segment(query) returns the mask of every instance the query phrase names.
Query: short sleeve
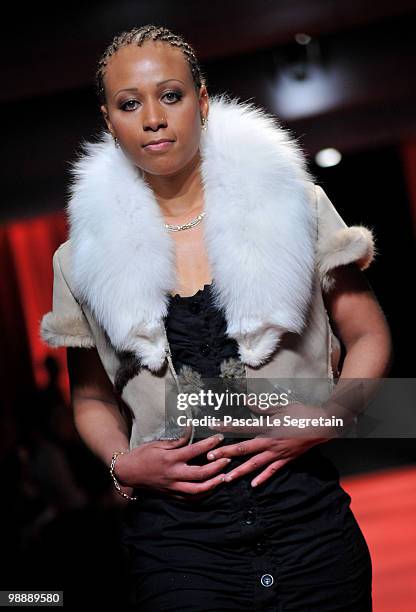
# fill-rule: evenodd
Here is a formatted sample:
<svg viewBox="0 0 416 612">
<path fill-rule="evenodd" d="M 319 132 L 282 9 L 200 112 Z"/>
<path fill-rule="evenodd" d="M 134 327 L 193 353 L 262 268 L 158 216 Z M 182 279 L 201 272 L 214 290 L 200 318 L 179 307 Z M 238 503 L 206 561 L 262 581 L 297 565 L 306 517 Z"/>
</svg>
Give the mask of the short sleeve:
<svg viewBox="0 0 416 612">
<path fill-rule="evenodd" d="M 315 185 L 316 200 L 318 221 L 317 228 L 317 267 L 322 289 L 326 293 L 335 286 L 335 280 L 331 273 L 334 268 L 355 262 L 361 270 L 367 269 L 377 255 L 373 230 L 361 225 L 348 226 L 339 214 L 325 192 L 319 185 Z"/>
<path fill-rule="evenodd" d="M 43 341 L 50 346 L 55 348 L 60 347 L 77 347 L 90 348 L 96 345 L 88 321 L 79 304 L 70 289 L 63 274 L 59 258 L 61 246 L 55 252 L 53 258 L 53 298 L 52 311 L 43 315 L 40 324 L 40 336 Z"/>
</svg>

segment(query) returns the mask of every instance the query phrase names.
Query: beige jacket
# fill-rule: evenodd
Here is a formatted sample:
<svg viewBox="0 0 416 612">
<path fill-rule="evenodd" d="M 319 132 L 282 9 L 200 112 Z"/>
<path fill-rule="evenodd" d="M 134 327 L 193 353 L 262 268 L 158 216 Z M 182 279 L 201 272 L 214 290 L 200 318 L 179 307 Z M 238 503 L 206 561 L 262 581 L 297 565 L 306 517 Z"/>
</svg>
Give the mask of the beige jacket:
<svg viewBox="0 0 416 612">
<path fill-rule="evenodd" d="M 201 136 L 201 167 L 206 215 L 203 222 L 205 243 L 213 274 L 213 294 L 217 307 L 223 309 L 227 322 L 227 334 L 238 342 L 243 375 L 249 379 L 314 379 L 328 382 L 317 386 L 315 401 L 324 401 L 333 387 L 340 355 L 340 343 L 332 332 L 322 296 L 334 284 L 331 269 L 355 261 L 362 271 L 368 267 L 376 255 L 373 232 L 362 225 L 348 227 L 321 188 L 307 172 L 305 160 L 296 142 L 268 113 L 250 104 L 220 96 L 211 99 L 208 130 Z M 68 207 L 70 238 L 59 247 L 53 257 L 54 281 L 52 310 L 41 318 L 40 337 L 50 346 L 95 347 L 117 394 L 131 412 L 130 449 L 148 440 L 177 437 L 165 424 L 165 389 L 182 387 L 173 366 L 164 323 L 169 293 L 176 287 L 174 247 L 155 198 L 141 172 L 113 144 L 110 134 L 103 133 L 97 142 L 85 144 L 85 152 L 73 166 L 74 179 Z"/>
</svg>

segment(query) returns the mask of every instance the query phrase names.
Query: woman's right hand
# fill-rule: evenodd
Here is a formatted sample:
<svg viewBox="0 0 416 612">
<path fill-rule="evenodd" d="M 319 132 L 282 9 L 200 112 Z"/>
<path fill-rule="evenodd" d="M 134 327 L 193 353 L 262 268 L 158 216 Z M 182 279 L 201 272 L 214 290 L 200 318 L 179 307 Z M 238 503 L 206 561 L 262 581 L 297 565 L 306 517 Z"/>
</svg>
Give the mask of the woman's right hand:
<svg viewBox="0 0 416 612">
<path fill-rule="evenodd" d="M 224 469 L 230 461 L 225 458 L 210 462 L 204 465 L 187 465 L 188 461 L 201 454 L 205 454 L 218 445 L 224 436 L 216 434 L 192 444 L 186 444 L 190 434 L 189 429 L 186 434 L 176 440 L 159 440 L 144 443 L 125 454 L 118 457 L 114 472 L 124 491 L 128 488 L 147 488 L 160 491 L 182 500 L 194 500 L 199 496 L 213 490 L 216 486 L 224 481 Z"/>
</svg>

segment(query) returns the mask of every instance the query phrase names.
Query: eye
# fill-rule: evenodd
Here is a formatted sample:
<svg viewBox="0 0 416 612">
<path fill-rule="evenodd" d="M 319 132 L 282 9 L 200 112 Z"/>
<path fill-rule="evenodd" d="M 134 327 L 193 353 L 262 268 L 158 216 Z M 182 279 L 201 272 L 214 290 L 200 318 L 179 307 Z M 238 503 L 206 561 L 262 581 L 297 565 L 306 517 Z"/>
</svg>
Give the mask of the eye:
<svg viewBox="0 0 416 612">
<path fill-rule="evenodd" d="M 182 99 L 183 95 L 180 91 L 167 91 L 162 97 L 167 99 L 168 105 L 174 104 Z M 133 99 L 130 99 L 120 105 L 120 108 L 124 111 L 130 112 L 136 110 L 136 106 L 134 107 L 130 105 L 134 104 L 138 104 L 137 100 Z"/>
<path fill-rule="evenodd" d="M 137 103 L 137 101 L 133 99 L 132 99 L 123 103 L 120 107 L 122 110 L 126 111 L 130 111 L 135 110 L 135 108 L 129 107 L 126 106 L 132 103 Z"/>
<path fill-rule="evenodd" d="M 170 92 L 166 92 L 163 97 L 170 96 L 174 96 L 174 99 L 170 98 L 171 102 L 168 103 L 170 104 L 174 103 L 182 99 L 182 93 L 178 91 L 168 91 Z"/>
</svg>

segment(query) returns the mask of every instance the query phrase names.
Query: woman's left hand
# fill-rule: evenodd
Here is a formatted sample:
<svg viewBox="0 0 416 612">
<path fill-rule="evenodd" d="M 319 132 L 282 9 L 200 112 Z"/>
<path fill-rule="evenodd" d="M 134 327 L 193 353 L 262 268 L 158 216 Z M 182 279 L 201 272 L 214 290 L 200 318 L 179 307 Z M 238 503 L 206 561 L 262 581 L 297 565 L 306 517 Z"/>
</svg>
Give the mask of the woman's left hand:
<svg viewBox="0 0 416 612">
<path fill-rule="evenodd" d="M 221 424 L 209 428 L 225 434 L 229 432 L 236 433 L 258 433 L 259 435 L 250 440 L 246 440 L 233 444 L 221 446 L 206 454 L 209 460 L 227 457 L 231 458 L 249 454 L 254 454 L 248 460 L 228 473 L 224 481 L 228 482 L 256 470 L 263 466 L 267 467 L 250 482 L 253 487 L 263 483 L 272 476 L 279 469 L 289 462 L 319 443 L 326 442 L 332 436 L 321 428 L 305 428 L 301 432 L 285 428 L 285 436 L 295 433 L 296 437 L 278 437 L 281 427 L 259 427 L 227 426 Z M 291 414 L 296 417 L 319 416 L 321 410 L 314 406 L 297 403 L 291 405 Z M 277 415 L 275 411 L 266 410 L 265 413 Z"/>
<path fill-rule="evenodd" d="M 209 452 L 207 456 L 209 460 L 225 457 L 234 457 L 249 454 L 257 453 L 248 460 L 227 474 L 225 481 L 228 482 L 251 472 L 263 466 L 268 466 L 250 483 L 253 487 L 263 483 L 275 473 L 279 469 L 289 462 L 315 445 L 327 440 L 326 438 L 298 438 L 282 439 L 259 437 L 255 437 L 254 439 L 223 446 Z"/>
</svg>

